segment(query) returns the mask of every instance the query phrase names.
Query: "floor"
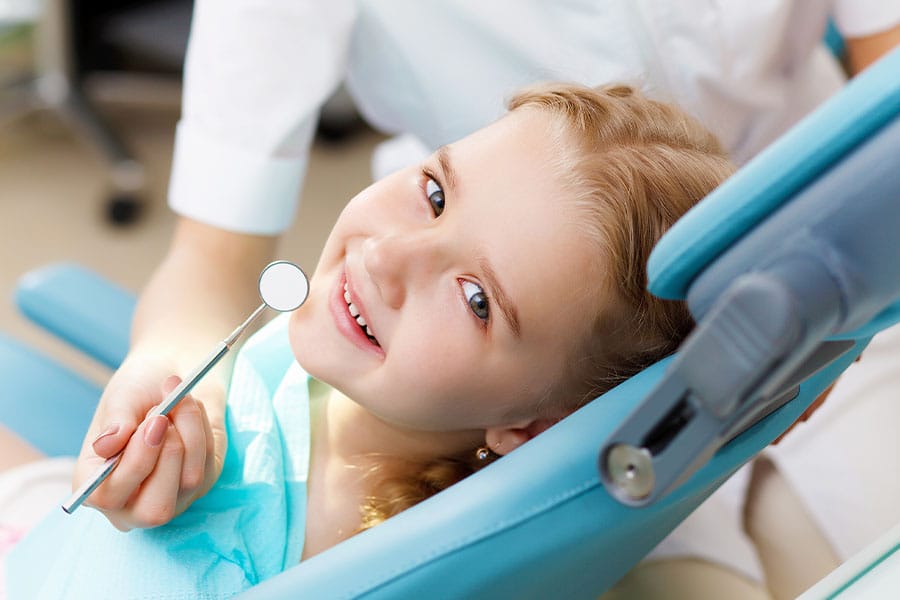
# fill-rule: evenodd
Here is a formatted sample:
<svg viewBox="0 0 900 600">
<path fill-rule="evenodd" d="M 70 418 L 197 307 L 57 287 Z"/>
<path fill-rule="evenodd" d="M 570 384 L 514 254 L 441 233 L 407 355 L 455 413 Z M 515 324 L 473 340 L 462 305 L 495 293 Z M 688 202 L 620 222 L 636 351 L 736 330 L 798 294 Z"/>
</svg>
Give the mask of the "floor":
<svg viewBox="0 0 900 600">
<path fill-rule="evenodd" d="M 165 251 L 175 218 L 165 205 L 174 129 L 178 116 L 178 93 L 169 93 L 169 100 L 150 103 L 130 102 L 108 89 L 104 101 L 102 92 L 96 92 L 102 112 L 144 166 L 147 174 L 141 219 L 128 226 L 111 225 L 105 217 L 106 198 L 111 189 L 106 163 L 96 149 L 52 111 L 35 111 L 5 122 L 0 118 L 0 331 L 31 344 L 100 382 L 108 376 L 108 372 L 66 348 L 23 319 L 13 307 L 12 296 L 17 280 L 31 269 L 59 261 L 74 261 L 90 268 L 130 290 L 137 292 Z M 320 142 L 314 147 L 302 202 L 295 224 L 285 238 L 281 255 L 311 270 L 333 222 L 346 201 L 369 183 L 369 156 L 374 145 L 382 139 L 377 133 L 362 129 L 343 142 Z"/>
</svg>

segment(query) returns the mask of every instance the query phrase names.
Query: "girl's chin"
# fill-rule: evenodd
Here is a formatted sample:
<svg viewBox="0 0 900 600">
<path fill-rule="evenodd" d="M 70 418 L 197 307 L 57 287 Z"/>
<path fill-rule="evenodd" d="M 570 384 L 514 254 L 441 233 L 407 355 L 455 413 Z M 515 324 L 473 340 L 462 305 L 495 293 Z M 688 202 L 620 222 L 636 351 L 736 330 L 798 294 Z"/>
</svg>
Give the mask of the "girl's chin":
<svg viewBox="0 0 900 600">
<path fill-rule="evenodd" d="M 291 315 L 288 327 L 288 336 L 291 349 L 294 358 L 306 372 L 318 379 L 312 370 L 322 370 L 319 364 L 323 358 L 333 353 L 323 348 L 321 337 L 311 330 L 312 322 L 298 311 Z"/>
<path fill-rule="evenodd" d="M 333 332 L 326 332 L 313 328 L 314 322 L 300 318 L 295 319 L 292 315 L 289 331 L 289 341 L 293 357 L 304 371 L 316 379 L 334 387 L 339 387 L 342 378 L 352 376 L 348 371 L 347 366 L 351 361 L 352 357 L 348 356 L 341 342 L 328 336 Z"/>
<path fill-rule="evenodd" d="M 336 370 L 334 365 L 324 365 L 316 361 L 312 361 L 308 366 L 300 363 L 306 373 L 316 380 L 325 384 L 339 393 L 349 398 L 355 397 L 354 387 L 348 384 L 354 375 Z"/>
<path fill-rule="evenodd" d="M 292 347 L 294 358 L 303 370 L 312 377 L 317 380 L 327 384 L 332 387 L 338 378 L 335 372 L 335 365 L 323 362 L 324 355 L 316 349 Z"/>
</svg>

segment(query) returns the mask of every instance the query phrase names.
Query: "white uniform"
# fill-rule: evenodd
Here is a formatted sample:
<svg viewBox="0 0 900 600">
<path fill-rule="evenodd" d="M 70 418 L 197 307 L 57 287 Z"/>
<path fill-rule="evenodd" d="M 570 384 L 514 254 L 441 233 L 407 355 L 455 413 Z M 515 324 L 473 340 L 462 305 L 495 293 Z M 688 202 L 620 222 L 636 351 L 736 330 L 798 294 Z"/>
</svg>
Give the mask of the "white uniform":
<svg viewBox="0 0 900 600">
<path fill-rule="evenodd" d="M 636 83 L 655 98 L 676 101 L 714 130 L 738 163 L 747 160 L 840 87 L 844 81 L 837 64 L 821 41 L 829 16 L 845 36 L 860 36 L 884 30 L 900 20 L 898 0 L 761 0 L 750 2 L 639 0 L 495 0 L 491 2 L 395 0 L 263 1 L 197 0 L 188 54 L 182 118 L 178 128 L 169 202 L 176 212 L 226 229 L 270 235 L 285 230 L 293 218 L 319 108 L 343 79 L 362 113 L 375 127 L 390 133 L 414 133 L 429 149 L 458 139 L 503 115 L 506 100 L 515 89 L 538 80 L 568 80 L 594 85 L 610 82 Z"/>
</svg>

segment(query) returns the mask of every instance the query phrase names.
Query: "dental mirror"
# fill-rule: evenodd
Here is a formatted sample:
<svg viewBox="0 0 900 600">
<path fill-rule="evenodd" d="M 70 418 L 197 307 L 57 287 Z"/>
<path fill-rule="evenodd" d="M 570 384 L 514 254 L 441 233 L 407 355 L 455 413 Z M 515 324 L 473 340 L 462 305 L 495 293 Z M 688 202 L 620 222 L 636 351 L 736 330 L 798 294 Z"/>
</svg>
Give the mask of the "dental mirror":
<svg viewBox="0 0 900 600">
<path fill-rule="evenodd" d="M 268 307 L 280 312 L 292 311 L 300 307 L 307 298 L 309 290 L 308 279 L 300 267 L 287 261 L 275 261 L 264 268 L 258 280 L 259 295 L 263 302 L 254 312 L 225 339 L 217 345 L 204 361 L 182 380 L 150 414 L 167 415 L 218 362 L 264 310 Z M 112 472 L 120 461 L 122 452 L 105 461 L 90 479 L 85 481 L 62 505 L 63 510 L 69 514 L 73 513 L 87 498 Z"/>
<path fill-rule="evenodd" d="M 305 301 L 308 295 L 309 289 L 308 279 L 300 267 L 287 261 L 276 261 L 268 265 L 261 273 L 258 284 L 260 298 L 269 307 L 280 312 L 288 312 L 299 308 Z"/>
</svg>

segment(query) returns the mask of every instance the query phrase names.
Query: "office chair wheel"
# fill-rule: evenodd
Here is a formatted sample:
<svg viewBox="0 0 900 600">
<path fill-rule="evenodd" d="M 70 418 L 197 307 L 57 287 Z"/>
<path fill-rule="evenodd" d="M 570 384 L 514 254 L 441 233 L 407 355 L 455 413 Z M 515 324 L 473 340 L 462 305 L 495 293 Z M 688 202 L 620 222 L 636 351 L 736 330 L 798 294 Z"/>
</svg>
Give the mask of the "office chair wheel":
<svg viewBox="0 0 900 600">
<path fill-rule="evenodd" d="M 113 195 L 108 201 L 106 207 L 106 216 L 108 221 L 113 224 L 119 226 L 129 225 L 137 221 L 141 211 L 142 205 L 137 197 L 129 193 L 120 192 Z"/>
</svg>

